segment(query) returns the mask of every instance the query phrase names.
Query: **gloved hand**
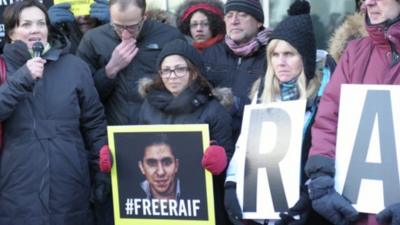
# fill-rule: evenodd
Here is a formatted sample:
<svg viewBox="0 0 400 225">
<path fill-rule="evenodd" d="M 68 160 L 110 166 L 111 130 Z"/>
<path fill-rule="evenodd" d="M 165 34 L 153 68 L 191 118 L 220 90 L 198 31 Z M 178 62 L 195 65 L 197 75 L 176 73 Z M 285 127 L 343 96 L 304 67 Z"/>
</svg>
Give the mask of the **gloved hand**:
<svg viewBox="0 0 400 225">
<path fill-rule="evenodd" d="M 312 209 L 311 202 L 311 201 L 306 190 L 305 190 L 300 193 L 300 197 L 299 199 L 294 206 L 289 209 L 288 212 L 281 213 L 278 215 L 282 218 L 276 222 L 275 225 L 302 225 L 306 224 L 309 215 Z"/>
<path fill-rule="evenodd" d="M 224 204 L 230 221 L 235 225 L 244 225 L 241 221 L 242 217 L 242 212 L 237 198 L 236 191 L 236 184 L 235 182 L 227 181 L 225 184 L 225 189 Z"/>
<path fill-rule="evenodd" d="M 312 205 L 315 211 L 336 225 L 348 225 L 357 220 L 358 213 L 353 207 L 349 201 L 345 199 L 342 195 L 338 194 L 334 188 L 334 179 L 330 176 L 320 176 L 311 180 L 309 184 L 309 196 L 312 201 Z"/>
<path fill-rule="evenodd" d="M 102 23 L 104 24 L 109 22 L 110 20 L 109 1 L 107 0 L 95 0 L 95 2 L 90 5 L 90 9 L 89 13 L 90 17 L 94 18 L 98 20 Z"/>
<path fill-rule="evenodd" d="M 214 175 L 218 175 L 222 173 L 226 167 L 227 165 L 227 158 L 225 150 L 223 147 L 216 145 L 210 145 L 206 150 L 203 155 L 202 162 L 202 166 L 209 171 Z"/>
<path fill-rule="evenodd" d="M 111 198 L 111 179 L 110 174 L 103 173 L 99 172 L 100 173 L 97 173 L 94 179 L 93 189 L 93 193 L 92 198 L 95 204 L 96 203 L 103 203 L 108 199 L 106 198 Z"/>
<path fill-rule="evenodd" d="M 56 4 L 50 7 L 48 10 L 49 19 L 52 25 L 70 22 L 74 22 L 75 20 L 75 18 L 72 12 L 70 11 L 71 5 L 70 3 L 58 3 L 60 4 Z"/>
<path fill-rule="evenodd" d="M 396 203 L 396 204 L 391 205 L 380 212 L 376 215 L 376 219 L 379 224 L 383 225 L 387 224 L 388 225 L 399 225 L 400 223 L 400 203 Z"/>
<path fill-rule="evenodd" d="M 113 162 L 112 156 L 108 145 L 105 145 L 100 149 L 99 154 L 99 167 L 101 172 L 105 173 L 109 173 L 111 170 Z"/>
<path fill-rule="evenodd" d="M 309 190 L 309 196 L 312 201 L 312 206 L 315 211 L 336 225 L 347 225 L 357 220 L 358 213 L 346 199 L 335 191 L 334 186 L 335 163 L 334 159 L 320 155 L 310 155 L 305 166 L 305 171 L 307 175 L 311 180 L 308 186 Z"/>
</svg>

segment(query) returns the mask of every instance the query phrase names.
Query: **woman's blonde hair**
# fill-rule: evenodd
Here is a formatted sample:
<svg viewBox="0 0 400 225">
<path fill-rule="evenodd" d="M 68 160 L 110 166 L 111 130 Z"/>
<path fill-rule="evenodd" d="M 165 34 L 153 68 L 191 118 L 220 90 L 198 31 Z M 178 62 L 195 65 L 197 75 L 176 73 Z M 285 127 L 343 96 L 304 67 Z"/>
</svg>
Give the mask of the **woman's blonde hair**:
<svg viewBox="0 0 400 225">
<path fill-rule="evenodd" d="M 264 80 L 264 84 L 262 86 L 260 83 L 262 79 L 258 79 L 253 85 L 252 90 L 252 98 L 259 98 L 257 102 L 261 103 L 265 103 L 274 102 L 280 94 L 280 85 L 279 81 L 275 75 L 272 65 L 271 60 L 273 52 L 279 43 L 284 42 L 288 43 L 298 55 L 300 53 L 289 43 L 283 40 L 274 39 L 269 42 L 267 46 L 266 53 L 267 63 L 268 65 Z M 300 96 L 299 99 L 313 99 L 317 93 L 320 85 L 321 75 L 321 71 L 317 68 L 315 75 L 312 79 L 307 82 L 306 77 L 304 70 L 304 60 L 302 60 L 303 68 L 297 80 L 298 87 Z M 262 91 L 262 94 L 257 92 Z M 262 90 L 259 89 L 263 86 Z"/>
</svg>

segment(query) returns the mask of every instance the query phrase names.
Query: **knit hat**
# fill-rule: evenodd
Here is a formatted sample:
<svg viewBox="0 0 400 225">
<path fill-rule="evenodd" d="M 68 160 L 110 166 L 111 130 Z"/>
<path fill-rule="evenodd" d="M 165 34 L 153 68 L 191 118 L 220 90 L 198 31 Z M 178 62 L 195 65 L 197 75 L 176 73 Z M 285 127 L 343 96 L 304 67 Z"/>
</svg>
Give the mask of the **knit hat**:
<svg viewBox="0 0 400 225">
<path fill-rule="evenodd" d="M 310 13 L 310 4 L 305 0 L 296 0 L 290 7 L 288 10 L 288 16 L 282 21 L 278 24 L 269 37 L 270 41 L 274 39 L 279 39 L 284 40 L 291 44 L 299 53 L 301 56 L 303 61 L 305 74 L 308 81 L 315 76 L 316 54 L 316 42 L 313 29 Z"/>
<path fill-rule="evenodd" d="M 236 10 L 234 11 L 244 12 L 248 14 L 253 16 L 256 20 L 262 23 L 264 23 L 264 15 L 263 11 L 262 6 L 259 0 L 228 0 L 225 5 L 225 9 L 224 10 L 226 15 L 229 11 Z"/>
<path fill-rule="evenodd" d="M 157 71 L 159 70 L 162 62 L 164 58 L 170 55 L 178 55 L 182 56 L 190 61 L 194 66 L 198 68 L 201 73 L 201 75 L 205 75 L 205 70 L 201 56 L 195 48 L 186 41 L 179 39 L 175 39 L 177 40 L 170 41 L 169 43 L 165 44 L 158 56 L 156 65 Z"/>
</svg>

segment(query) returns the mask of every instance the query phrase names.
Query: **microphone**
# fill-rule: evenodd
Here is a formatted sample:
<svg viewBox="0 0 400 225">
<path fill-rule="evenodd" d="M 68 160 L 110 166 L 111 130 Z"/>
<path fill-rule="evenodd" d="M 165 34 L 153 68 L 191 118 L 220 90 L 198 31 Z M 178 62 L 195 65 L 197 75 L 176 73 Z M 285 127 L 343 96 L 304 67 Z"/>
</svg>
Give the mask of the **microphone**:
<svg viewBox="0 0 400 225">
<path fill-rule="evenodd" d="M 41 57 L 42 53 L 43 53 L 44 47 L 42 43 L 43 42 L 38 41 L 34 43 L 32 47 L 33 55 L 33 57 Z"/>
</svg>

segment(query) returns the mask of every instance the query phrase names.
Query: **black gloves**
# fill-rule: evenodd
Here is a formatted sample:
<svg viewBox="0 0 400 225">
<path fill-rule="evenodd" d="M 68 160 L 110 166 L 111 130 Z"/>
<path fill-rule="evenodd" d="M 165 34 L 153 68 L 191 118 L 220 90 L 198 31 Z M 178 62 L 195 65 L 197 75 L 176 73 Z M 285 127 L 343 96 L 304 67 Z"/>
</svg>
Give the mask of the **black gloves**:
<svg viewBox="0 0 400 225">
<path fill-rule="evenodd" d="M 234 182 L 229 181 L 225 183 L 225 193 L 224 202 L 227 213 L 230 221 L 235 225 L 242 225 L 241 218 L 242 220 L 242 212 L 237 198 L 236 191 L 236 183 Z"/>
<path fill-rule="evenodd" d="M 94 180 L 93 189 L 93 193 L 92 198 L 94 203 L 104 203 L 109 198 L 111 198 L 111 179 L 110 174 L 98 172 L 95 177 Z"/>
<path fill-rule="evenodd" d="M 301 191 L 299 200 L 296 203 L 293 207 L 288 210 L 288 212 L 280 213 L 280 215 L 278 215 L 282 218 L 274 224 L 277 225 L 302 225 L 306 224 L 309 215 L 312 209 L 311 202 L 306 189 L 305 189 Z"/>
<path fill-rule="evenodd" d="M 386 208 L 377 214 L 376 217 L 378 223 L 383 225 L 385 224 L 392 225 L 396 225 L 400 224 L 400 203 L 396 203 Z"/>
<path fill-rule="evenodd" d="M 358 216 L 358 212 L 354 209 L 350 202 L 345 199 L 344 197 L 337 193 L 334 187 L 334 181 L 332 177 L 328 176 L 321 176 L 311 180 L 309 186 L 310 194 L 310 198 L 312 201 L 312 205 L 315 210 L 321 215 L 336 225 L 347 225 L 352 223 L 356 221 Z"/>
<path fill-rule="evenodd" d="M 309 195 L 312 202 L 312 208 L 328 220 L 336 225 L 348 225 L 357 220 L 358 212 L 352 207 L 351 203 L 335 191 L 334 186 L 334 160 L 323 156 L 311 156 L 308 160 L 305 169 L 307 174 L 311 179 L 309 186 Z"/>
</svg>

